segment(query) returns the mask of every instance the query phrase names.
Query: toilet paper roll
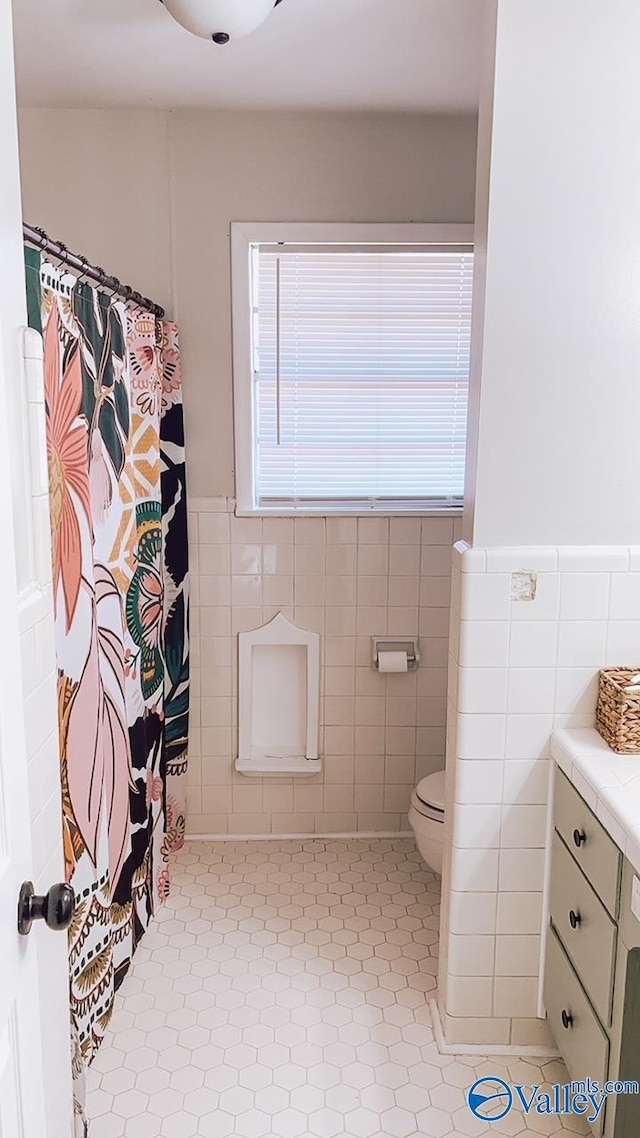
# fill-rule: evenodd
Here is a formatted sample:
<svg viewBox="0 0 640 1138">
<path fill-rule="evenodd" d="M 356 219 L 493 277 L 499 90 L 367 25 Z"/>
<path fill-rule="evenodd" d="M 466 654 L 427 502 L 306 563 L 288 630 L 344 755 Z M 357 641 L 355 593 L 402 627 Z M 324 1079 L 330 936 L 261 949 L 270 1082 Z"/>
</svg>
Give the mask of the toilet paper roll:
<svg viewBox="0 0 640 1138">
<path fill-rule="evenodd" d="M 378 670 L 382 673 L 406 673 L 408 670 L 408 659 L 407 652 L 403 651 L 383 651 L 378 653 Z"/>
</svg>

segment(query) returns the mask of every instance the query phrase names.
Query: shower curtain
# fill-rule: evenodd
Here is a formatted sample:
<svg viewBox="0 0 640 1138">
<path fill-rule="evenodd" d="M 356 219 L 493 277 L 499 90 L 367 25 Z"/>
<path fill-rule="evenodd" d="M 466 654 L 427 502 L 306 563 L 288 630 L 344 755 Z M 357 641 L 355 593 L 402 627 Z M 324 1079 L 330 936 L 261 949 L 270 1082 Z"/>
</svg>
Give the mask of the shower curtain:
<svg viewBox="0 0 640 1138">
<path fill-rule="evenodd" d="M 42 331 L 50 498 L 64 846 L 67 878 L 76 891 L 77 908 L 69 934 L 70 995 L 75 1103 L 79 1134 L 84 1133 L 84 1073 L 99 1046 L 110 1019 L 114 997 L 152 915 L 169 893 L 169 853 L 182 845 L 184 836 L 189 698 L 187 523 L 180 357 L 177 326 L 133 309 L 39 262 L 39 254 L 27 250 L 27 277 L 30 323 Z"/>
</svg>

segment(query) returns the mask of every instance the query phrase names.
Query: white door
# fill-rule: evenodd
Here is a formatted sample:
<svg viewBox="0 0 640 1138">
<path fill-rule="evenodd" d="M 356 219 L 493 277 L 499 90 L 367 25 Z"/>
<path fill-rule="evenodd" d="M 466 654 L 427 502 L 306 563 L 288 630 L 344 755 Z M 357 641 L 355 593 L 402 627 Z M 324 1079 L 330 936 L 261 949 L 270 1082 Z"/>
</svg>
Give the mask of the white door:
<svg viewBox="0 0 640 1138">
<path fill-rule="evenodd" d="M 33 880 L 38 893 L 45 894 L 63 873 L 59 800 L 59 772 L 55 752 L 55 661 L 52 647 L 47 648 L 46 624 L 50 605 L 50 587 L 47 581 L 48 541 L 42 508 L 37 512 L 32 475 L 42 454 L 43 433 L 26 429 L 36 416 L 33 406 L 27 408 L 22 361 L 22 328 L 26 323 L 26 314 L 10 0 L 0 0 L 0 1138 L 69 1138 L 72 1131 L 66 933 L 49 931 L 39 919 L 28 936 L 19 936 L 17 925 L 18 898 L 22 881 Z M 58 805 L 50 787 L 58 777 Z M 40 572 L 33 555 L 37 545 L 40 553 Z M 19 561 L 21 588 L 18 592 L 16 566 Z M 35 677 L 39 684 L 25 695 Z"/>
<path fill-rule="evenodd" d="M 20 661 L 20 645 L 11 494 L 0 491 L 0 532 L 2 539 L 0 558 L 0 597 L 2 601 L 2 637 L 0 647 L 0 1138 L 39 1138 L 46 1133 L 42 1071 L 42 1051 L 36 938 L 19 936 L 17 925 L 18 898 L 22 881 L 31 877 L 32 861 L 26 747 Z M 8 450 L 6 403 L 6 377 L 3 355 L 0 350 L 0 487 L 8 488 L 11 484 Z"/>
</svg>

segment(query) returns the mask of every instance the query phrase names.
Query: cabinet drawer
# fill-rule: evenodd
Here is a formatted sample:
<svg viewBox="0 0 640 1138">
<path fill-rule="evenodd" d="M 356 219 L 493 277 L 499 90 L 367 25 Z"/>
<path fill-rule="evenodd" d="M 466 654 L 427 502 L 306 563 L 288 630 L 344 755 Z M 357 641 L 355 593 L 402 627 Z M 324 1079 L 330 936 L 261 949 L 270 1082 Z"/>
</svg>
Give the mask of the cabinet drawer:
<svg viewBox="0 0 640 1138">
<path fill-rule="evenodd" d="M 574 859 L 583 871 L 610 914 L 615 918 L 618 911 L 621 854 L 614 842 L 578 793 L 561 771 L 557 769 L 555 787 L 554 820 L 557 829 Z"/>
<path fill-rule="evenodd" d="M 609 1041 L 594 1012 L 574 972 L 554 929 L 550 927 L 548 931 L 544 997 L 550 1028 L 565 1061 L 571 1080 L 597 1079 L 602 1085 L 608 1076 Z M 567 1027 L 563 1022 L 563 1013 Z"/>
<path fill-rule="evenodd" d="M 554 832 L 550 902 L 551 919 L 561 941 L 602 1023 L 606 1026 L 610 1024 L 617 930 L 615 924 L 571 856 L 558 834 Z"/>
</svg>

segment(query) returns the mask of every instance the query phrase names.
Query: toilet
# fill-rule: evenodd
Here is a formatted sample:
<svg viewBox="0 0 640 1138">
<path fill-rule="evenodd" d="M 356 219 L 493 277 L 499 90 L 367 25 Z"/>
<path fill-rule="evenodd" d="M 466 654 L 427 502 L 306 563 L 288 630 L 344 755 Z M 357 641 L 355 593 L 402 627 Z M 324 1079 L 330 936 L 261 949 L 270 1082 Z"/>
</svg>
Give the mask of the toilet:
<svg viewBox="0 0 640 1138">
<path fill-rule="evenodd" d="M 430 774 L 421 780 L 412 793 L 408 820 L 414 832 L 418 850 L 429 868 L 440 875 L 442 871 L 444 836 L 445 770 Z"/>
</svg>

